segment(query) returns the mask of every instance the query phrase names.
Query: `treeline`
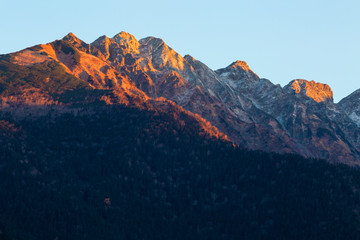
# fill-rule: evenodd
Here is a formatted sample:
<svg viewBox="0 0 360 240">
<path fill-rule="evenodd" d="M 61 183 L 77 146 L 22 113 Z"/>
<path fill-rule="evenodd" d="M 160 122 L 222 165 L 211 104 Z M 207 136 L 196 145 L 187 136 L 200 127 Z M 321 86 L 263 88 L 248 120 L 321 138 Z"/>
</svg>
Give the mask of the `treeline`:
<svg viewBox="0 0 360 240">
<path fill-rule="evenodd" d="M 344 165 L 331 165 L 322 160 L 304 159 L 295 155 L 280 155 L 249 151 L 237 148 L 228 142 L 197 134 L 202 130 L 194 119 L 175 120 L 171 114 L 114 106 L 98 106 L 75 113 L 60 114 L 50 110 L 48 115 L 15 120 L 9 115 L 3 115 L 0 125 L 0 239 L 206 239 L 359 239 L 360 171 Z"/>
</svg>

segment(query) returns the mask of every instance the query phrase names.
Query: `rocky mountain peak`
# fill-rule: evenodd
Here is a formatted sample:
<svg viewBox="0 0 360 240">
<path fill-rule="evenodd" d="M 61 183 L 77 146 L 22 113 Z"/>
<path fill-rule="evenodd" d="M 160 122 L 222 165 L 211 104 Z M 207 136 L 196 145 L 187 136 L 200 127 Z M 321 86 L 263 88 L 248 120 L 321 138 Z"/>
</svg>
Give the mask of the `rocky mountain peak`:
<svg viewBox="0 0 360 240">
<path fill-rule="evenodd" d="M 227 75 L 231 73 L 236 75 L 240 74 L 241 75 L 252 75 L 252 77 L 256 77 L 258 79 L 260 78 L 253 72 L 245 61 L 241 61 L 237 60 L 225 68 L 219 69 L 215 71 L 220 75 L 225 74 Z"/>
<path fill-rule="evenodd" d="M 68 41 L 70 40 L 75 41 L 73 40 L 78 41 L 82 41 L 77 37 L 76 36 L 76 35 L 71 32 L 69 33 L 64 37 L 63 36 L 63 40 L 67 40 Z"/>
<path fill-rule="evenodd" d="M 117 41 L 120 40 L 124 39 L 130 41 L 135 41 L 137 42 L 136 38 L 131 34 L 124 31 L 121 31 L 121 32 L 117 34 L 112 38 Z"/>
<path fill-rule="evenodd" d="M 247 84 L 251 84 L 258 82 L 260 79 L 258 75 L 253 72 L 245 61 L 236 61 L 231 64 L 225 68 L 219 69 L 215 71 L 222 79 L 229 81 L 236 81 L 238 85 L 239 84 L 247 82 Z M 233 86 L 236 88 L 238 87 Z"/>
<path fill-rule="evenodd" d="M 310 81 L 302 79 L 296 79 L 292 81 L 284 88 L 294 92 L 295 94 L 304 95 L 312 99 L 316 102 L 324 102 L 329 101 L 327 100 L 333 101 L 333 93 L 330 87 L 326 84 L 319 83 L 314 81 Z"/>
<path fill-rule="evenodd" d="M 125 46 L 126 49 L 128 49 L 128 53 L 138 53 L 139 51 L 139 43 L 137 39 L 132 35 L 126 32 L 122 31 L 114 36 L 113 38 L 117 44 Z"/>
<path fill-rule="evenodd" d="M 110 46 L 111 43 L 116 41 L 111 38 L 110 38 L 105 35 L 103 35 L 94 41 L 91 45 L 92 46 L 96 48 L 103 54 L 105 59 L 109 59 L 109 58 L 111 54 L 109 50 Z"/>
<path fill-rule="evenodd" d="M 139 40 L 140 46 L 140 55 L 145 58 L 151 59 L 152 65 L 157 69 L 174 69 L 178 71 L 183 71 L 186 60 L 179 54 L 170 47 L 160 38 L 150 37 Z"/>
<path fill-rule="evenodd" d="M 184 56 L 184 59 L 188 61 L 189 63 L 193 63 L 197 61 L 195 58 L 188 54 Z"/>
<path fill-rule="evenodd" d="M 70 32 L 70 33 L 65 36 L 62 40 L 63 41 L 64 41 L 71 44 L 73 46 L 78 50 L 91 54 L 101 59 L 101 60 L 105 60 L 105 58 L 103 54 L 95 47 L 90 44 L 88 44 L 83 41 Z"/>
<path fill-rule="evenodd" d="M 110 40 L 110 38 L 105 35 L 104 35 L 102 36 L 101 36 L 98 38 L 92 43 L 91 42 L 92 46 L 94 43 L 109 42 Z"/>
<path fill-rule="evenodd" d="M 250 71 L 250 69 L 248 65 L 245 61 L 241 61 L 237 60 L 237 61 L 232 63 L 228 68 L 233 68 L 237 70 L 241 69 L 242 70 L 246 71 Z"/>
<path fill-rule="evenodd" d="M 65 37 L 70 36 L 68 37 L 73 37 L 77 38 L 75 34 L 73 32 L 69 32 Z"/>
<path fill-rule="evenodd" d="M 352 120 L 356 123 L 359 128 L 360 126 L 360 89 L 359 89 L 355 91 L 348 96 L 342 99 L 338 104 Z"/>
<path fill-rule="evenodd" d="M 154 50 L 158 48 L 162 45 L 167 46 L 164 41 L 160 38 L 150 37 L 152 36 L 144 38 L 139 41 L 142 45 L 146 45 L 151 47 L 153 50 L 154 48 Z"/>
</svg>

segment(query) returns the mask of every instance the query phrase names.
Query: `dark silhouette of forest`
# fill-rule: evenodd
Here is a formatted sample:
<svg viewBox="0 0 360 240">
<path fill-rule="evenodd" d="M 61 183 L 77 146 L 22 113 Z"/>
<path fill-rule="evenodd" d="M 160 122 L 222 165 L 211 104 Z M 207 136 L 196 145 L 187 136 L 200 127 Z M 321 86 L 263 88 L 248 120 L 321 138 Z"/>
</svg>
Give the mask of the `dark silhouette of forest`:
<svg viewBox="0 0 360 240">
<path fill-rule="evenodd" d="M 3 113 L 0 122 L 0 239 L 24 239 L 28 240 L 47 239 L 259 239 L 359 239 L 360 171 L 344 165 L 333 165 L 321 160 L 305 159 L 296 155 L 280 155 L 255 151 L 249 151 L 235 147 L 231 143 L 202 134 L 198 123 L 192 118 L 175 119 L 170 113 L 118 106 L 89 106 L 80 110 L 59 113 L 56 109 L 50 110 L 45 115 L 19 118 Z"/>
</svg>

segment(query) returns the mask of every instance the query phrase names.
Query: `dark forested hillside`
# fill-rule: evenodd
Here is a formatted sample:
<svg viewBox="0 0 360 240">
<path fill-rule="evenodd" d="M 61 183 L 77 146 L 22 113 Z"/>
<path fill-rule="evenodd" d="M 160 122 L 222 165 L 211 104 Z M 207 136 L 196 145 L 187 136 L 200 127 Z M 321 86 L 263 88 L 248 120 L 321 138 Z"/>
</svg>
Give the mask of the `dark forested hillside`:
<svg viewBox="0 0 360 240">
<path fill-rule="evenodd" d="M 360 175 L 358 170 L 342 165 L 331 165 L 321 160 L 305 159 L 295 155 L 281 155 L 243 150 L 235 147 L 225 140 L 219 140 L 202 133 L 199 125 L 192 117 L 177 119 L 170 113 L 114 105 L 110 106 L 93 106 L 61 113 L 55 108 L 42 116 L 17 117 L 10 113 L 2 114 L 0 124 L 0 239 L 223 239 L 359 239 Z"/>
</svg>

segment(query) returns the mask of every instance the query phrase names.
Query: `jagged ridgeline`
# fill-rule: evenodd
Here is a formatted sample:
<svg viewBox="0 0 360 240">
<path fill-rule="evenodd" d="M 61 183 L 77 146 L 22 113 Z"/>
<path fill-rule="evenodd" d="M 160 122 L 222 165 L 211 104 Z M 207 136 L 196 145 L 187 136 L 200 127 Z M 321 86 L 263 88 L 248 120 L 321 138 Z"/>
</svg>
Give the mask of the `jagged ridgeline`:
<svg viewBox="0 0 360 240">
<path fill-rule="evenodd" d="M 204 118 L 226 135 L 233 143 L 249 149 L 281 153 L 295 153 L 307 157 L 323 158 L 333 162 L 340 162 L 352 165 L 359 165 L 360 154 L 359 149 L 360 145 L 357 109 L 359 99 L 353 98 L 350 103 L 343 104 L 345 100 L 338 104 L 333 103 L 332 91 L 328 85 L 300 79 L 293 80 L 284 88 L 256 75 L 244 61 L 236 61 L 225 68 L 214 71 L 189 55 L 183 57 L 166 44 L 162 39 L 151 37 L 138 40 L 130 34 L 122 32 L 111 38 L 102 36 L 89 45 L 70 33 L 62 39 L 48 44 L 40 45 L 1 57 L 1 76 L 0 85 L 2 105 L 12 105 L 17 102 L 48 104 L 85 104 L 99 100 L 107 104 L 116 102 L 139 105 L 152 99 L 170 100 L 187 110 Z M 115 91 L 117 101 L 107 95 Z M 79 99 L 78 89 L 85 90 Z"/>
<path fill-rule="evenodd" d="M 122 32 L 111 38 L 102 36 L 89 45 L 71 34 L 51 43 L 34 46 L 15 53 L 0 56 L 0 231 L 0 239 L 359 239 L 360 174 L 357 168 L 359 156 L 358 100 L 356 92 L 335 105 L 330 87 L 324 84 L 297 79 L 282 87 L 256 75 L 244 61 L 237 61 L 225 68 L 214 71 L 189 55 L 182 57 L 158 38 L 150 37 L 138 40 L 130 34 Z"/>
</svg>

